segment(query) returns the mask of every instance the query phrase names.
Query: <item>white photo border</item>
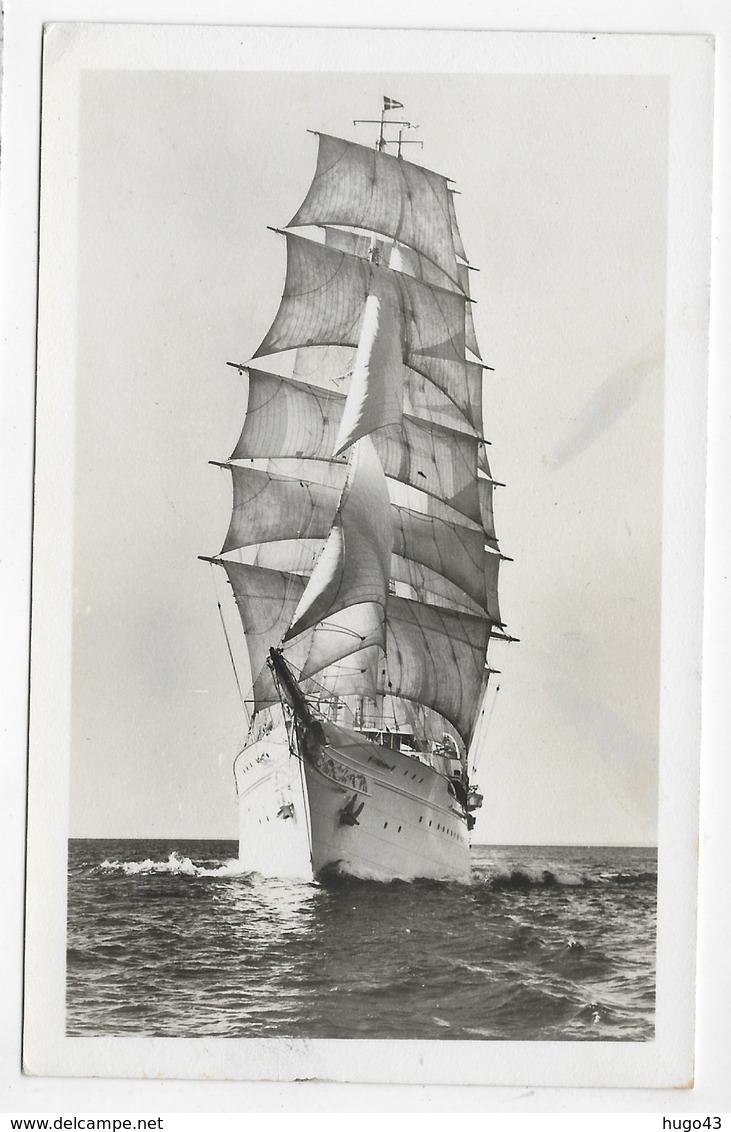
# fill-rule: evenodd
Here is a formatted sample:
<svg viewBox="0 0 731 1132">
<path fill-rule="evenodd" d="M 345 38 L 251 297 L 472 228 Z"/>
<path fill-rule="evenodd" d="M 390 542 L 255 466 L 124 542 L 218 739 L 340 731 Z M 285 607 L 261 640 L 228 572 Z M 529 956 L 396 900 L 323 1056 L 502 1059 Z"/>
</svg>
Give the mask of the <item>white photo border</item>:
<svg viewBox="0 0 731 1132">
<path fill-rule="evenodd" d="M 45 36 L 43 179 L 41 194 L 40 309 L 38 372 L 26 964 L 25 1065 L 35 1075 L 292 1080 L 553 1086 L 688 1087 L 693 1073 L 694 968 L 697 819 L 704 525 L 702 506 L 678 508 L 676 501 L 704 499 L 706 414 L 705 384 L 697 376 L 707 372 L 713 47 L 710 37 L 590 35 L 296 29 L 99 25 L 54 25 Z M 261 70 L 295 70 L 306 49 L 307 69 L 344 70 L 356 49 L 364 69 L 617 74 L 669 74 L 671 97 L 665 449 L 665 517 L 663 571 L 663 645 L 661 733 L 657 1037 L 652 1043 L 466 1043 L 195 1039 L 67 1038 L 64 1025 L 68 763 L 62 756 L 69 730 L 72 548 L 67 535 L 72 508 L 73 436 L 74 290 L 57 285 L 75 259 L 74 183 L 77 140 L 57 131 L 50 109 L 73 104 L 83 69 L 236 69 L 244 35 Z M 678 315 L 690 306 L 696 313 L 693 333 Z"/>
</svg>

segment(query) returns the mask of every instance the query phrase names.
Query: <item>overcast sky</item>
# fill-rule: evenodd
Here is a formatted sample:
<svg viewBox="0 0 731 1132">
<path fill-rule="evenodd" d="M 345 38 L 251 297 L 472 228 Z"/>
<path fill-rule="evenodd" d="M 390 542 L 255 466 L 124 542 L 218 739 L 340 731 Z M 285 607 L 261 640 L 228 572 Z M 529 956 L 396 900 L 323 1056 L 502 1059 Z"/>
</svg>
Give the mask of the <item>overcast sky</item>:
<svg viewBox="0 0 731 1132">
<path fill-rule="evenodd" d="M 228 457 L 244 419 L 243 385 L 226 361 L 247 361 L 263 337 L 279 304 L 285 264 L 283 240 L 265 226 L 286 224 L 307 192 L 316 159 L 315 129 L 371 143 L 373 127 L 353 126 L 353 118 L 377 117 L 384 93 L 401 101 L 425 146 L 409 155 L 456 181 L 458 218 L 469 258 L 481 271 L 472 277 L 477 333 L 486 362 L 485 423 L 494 475 L 508 485 L 496 495 L 496 521 L 503 551 L 515 559 L 502 568 L 502 615 L 521 644 L 495 646 L 490 662 L 502 672 L 488 701 L 490 724 L 477 775 L 486 799 L 475 830 L 478 842 L 647 844 L 654 842 L 657 780 L 664 313 L 667 173 L 667 81 L 660 77 L 591 77 L 85 72 L 80 112 L 77 402 L 71 836 L 236 837 L 236 806 L 231 766 L 246 726 L 218 617 L 210 567 L 196 558 L 221 549 L 231 507 L 230 479 L 206 461 Z"/>
</svg>

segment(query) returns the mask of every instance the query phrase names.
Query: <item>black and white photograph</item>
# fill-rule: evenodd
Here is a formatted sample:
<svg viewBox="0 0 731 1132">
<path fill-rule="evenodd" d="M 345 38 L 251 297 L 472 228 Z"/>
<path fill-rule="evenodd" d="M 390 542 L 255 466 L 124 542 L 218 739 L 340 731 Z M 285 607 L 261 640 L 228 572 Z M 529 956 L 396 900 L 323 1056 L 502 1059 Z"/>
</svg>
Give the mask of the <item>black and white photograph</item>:
<svg viewBox="0 0 731 1132">
<path fill-rule="evenodd" d="M 36 479 L 30 745 L 26 1065 L 31 1074 L 110 1074 L 588 1085 L 684 1086 L 693 1075 L 694 954 L 702 584 L 712 46 L 701 37 L 533 37 L 459 33 L 124 27 L 54 24 L 44 30 Z M 691 177 L 678 177 L 678 154 L 692 134 Z M 693 88 L 696 101 L 678 115 L 678 93 Z"/>
</svg>

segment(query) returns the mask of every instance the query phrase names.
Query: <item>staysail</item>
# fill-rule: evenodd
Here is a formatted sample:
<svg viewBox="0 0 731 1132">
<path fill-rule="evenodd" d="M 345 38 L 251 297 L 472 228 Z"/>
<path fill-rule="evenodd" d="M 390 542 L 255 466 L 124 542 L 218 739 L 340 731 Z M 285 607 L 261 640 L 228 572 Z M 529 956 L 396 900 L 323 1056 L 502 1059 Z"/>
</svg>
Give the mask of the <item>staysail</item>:
<svg viewBox="0 0 731 1132">
<path fill-rule="evenodd" d="M 232 587 L 249 648 L 254 712 L 278 700 L 265 657 L 277 646 L 306 685 L 331 696 L 366 698 L 374 718 L 386 703 L 405 720 L 444 721 L 469 745 L 486 683 L 486 656 L 490 638 L 503 629 L 498 599 L 499 551 L 494 524 L 492 479 L 483 434 L 481 361 L 474 328 L 467 264 L 449 179 L 382 151 L 320 133 L 316 172 L 305 199 L 285 231 L 287 262 L 282 300 L 273 322 L 255 354 L 256 365 L 241 365 L 249 399 L 241 434 L 227 463 L 233 483 L 233 514 L 219 559 Z"/>
</svg>

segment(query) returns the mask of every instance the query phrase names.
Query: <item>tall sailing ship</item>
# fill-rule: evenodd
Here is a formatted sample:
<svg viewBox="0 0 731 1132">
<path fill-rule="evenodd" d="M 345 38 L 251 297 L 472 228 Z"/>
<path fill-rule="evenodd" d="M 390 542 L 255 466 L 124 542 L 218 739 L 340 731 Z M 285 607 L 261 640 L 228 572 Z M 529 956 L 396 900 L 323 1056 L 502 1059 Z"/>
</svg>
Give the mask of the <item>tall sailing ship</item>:
<svg viewBox="0 0 731 1132">
<path fill-rule="evenodd" d="M 411 124 L 391 117 L 403 105 L 385 97 L 376 148 L 320 133 L 315 177 L 299 210 L 280 235 L 286 240 L 287 264 L 282 303 L 251 363 L 235 363 L 248 385 L 248 404 L 241 435 L 224 467 L 232 474 L 233 511 L 222 551 L 209 561 L 224 569 L 240 616 L 248 652 L 249 734 L 233 766 L 239 803 L 241 866 L 268 876 L 322 878 L 339 874 L 383 880 L 424 877 L 467 880 L 470 873 L 470 831 L 482 798 L 470 780 L 468 755 L 488 687 L 488 642 L 506 636 L 498 602 L 500 553 L 494 527 L 493 488 L 482 421 L 483 368 L 474 329 L 467 262 L 456 219 L 451 180 L 402 158 L 403 132 Z"/>
</svg>

